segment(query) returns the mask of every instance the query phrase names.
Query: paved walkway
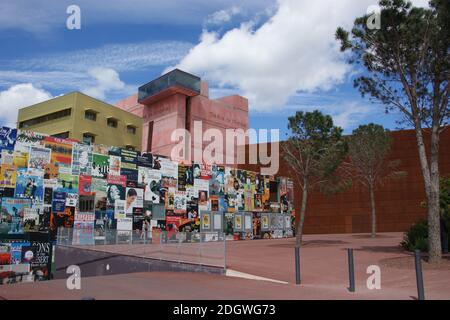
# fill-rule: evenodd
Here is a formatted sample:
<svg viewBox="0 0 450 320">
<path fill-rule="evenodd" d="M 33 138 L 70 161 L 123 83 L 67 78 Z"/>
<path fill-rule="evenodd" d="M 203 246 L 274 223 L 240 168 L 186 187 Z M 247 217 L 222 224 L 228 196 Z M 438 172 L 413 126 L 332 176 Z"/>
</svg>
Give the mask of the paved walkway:
<svg viewBox="0 0 450 320">
<path fill-rule="evenodd" d="M 227 242 L 227 264 L 229 268 L 246 274 L 288 282 L 288 284 L 196 273 L 171 273 L 167 272 L 139 273 L 87 278 L 82 278 L 82 290 L 66 290 L 65 280 L 57 280 L 38 283 L 28 283 L 4 286 L 0 287 L 0 297 L 8 299 L 78 299 L 89 296 L 98 299 L 328 299 L 415 299 L 417 295 L 413 257 L 401 249 L 398 245 L 403 235 L 399 233 L 385 233 L 373 240 L 367 235 L 306 235 L 301 254 L 302 286 L 295 286 L 294 261 L 294 239 L 264 240 Z M 447 256 L 438 268 L 430 266 L 424 261 L 424 271 L 425 293 L 427 299 L 450 299 L 450 257 Z M 356 293 L 349 293 L 346 288 L 348 284 L 346 247 L 354 248 L 356 278 Z M 381 290 L 369 290 L 366 286 L 367 275 L 366 268 L 370 265 L 378 265 L 381 269 Z"/>
</svg>

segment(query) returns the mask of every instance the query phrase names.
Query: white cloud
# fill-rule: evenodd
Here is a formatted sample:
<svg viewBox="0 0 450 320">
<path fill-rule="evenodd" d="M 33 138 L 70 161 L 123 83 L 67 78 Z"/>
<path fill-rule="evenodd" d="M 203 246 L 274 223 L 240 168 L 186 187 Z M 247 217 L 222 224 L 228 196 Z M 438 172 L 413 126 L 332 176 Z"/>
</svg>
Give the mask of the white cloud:
<svg viewBox="0 0 450 320">
<path fill-rule="evenodd" d="M 96 67 L 113 68 L 118 71 L 135 71 L 154 66 L 162 66 L 178 62 L 182 57 L 186 55 L 193 44 L 182 41 L 144 41 L 146 42 L 109 44 L 94 48 L 77 50 L 61 53 L 52 54 L 24 60 L 12 60 L 9 64 L 18 69 L 33 70 L 48 69 L 46 70 L 79 71 L 85 71 L 90 68 Z"/>
<path fill-rule="evenodd" d="M 125 83 L 120 80 L 119 75 L 114 69 L 108 68 L 97 67 L 89 70 L 88 74 L 96 80 L 96 85 L 92 87 L 86 88 L 82 91 L 86 94 L 102 100 L 104 99 L 107 92 L 121 90 L 125 88 Z"/>
<path fill-rule="evenodd" d="M 17 116 L 17 112 L 20 108 L 41 102 L 52 98 L 52 95 L 46 91 L 35 87 L 32 83 L 24 83 L 12 86 L 6 90 L 0 92 L 0 119 L 3 124 L 7 126 L 14 127 L 16 126 Z"/>
<path fill-rule="evenodd" d="M 337 42 L 333 37 L 337 26 L 351 27 L 355 17 L 366 13 L 368 6 L 373 4 L 373 0 L 318 0 L 314 1 L 278 0 L 278 7 L 273 16 L 265 23 L 255 30 L 252 29 L 252 23 L 244 23 L 238 28 L 233 29 L 220 36 L 216 33 L 204 30 L 200 41 L 181 61 L 176 67 L 201 75 L 219 86 L 230 86 L 235 87 L 250 100 L 250 105 L 253 110 L 273 110 L 285 105 L 289 97 L 298 92 L 314 92 L 320 90 L 327 90 L 344 81 L 351 69 L 349 65 L 342 59 Z"/>
<path fill-rule="evenodd" d="M 236 6 L 232 6 L 232 7 L 225 9 L 220 10 L 213 13 L 206 18 L 205 23 L 208 25 L 213 25 L 222 24 L 231 21 L 232 18 L 238 14 L 242 12 L 241 11 L 240 7 Z"/>
</svg>

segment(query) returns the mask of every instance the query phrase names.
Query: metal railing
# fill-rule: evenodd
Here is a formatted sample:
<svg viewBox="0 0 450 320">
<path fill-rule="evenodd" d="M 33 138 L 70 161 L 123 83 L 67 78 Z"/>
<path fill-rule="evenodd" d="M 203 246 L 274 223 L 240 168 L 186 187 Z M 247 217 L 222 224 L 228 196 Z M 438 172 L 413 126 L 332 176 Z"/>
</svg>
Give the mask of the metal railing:
<svg viewBox="0 0 450 320">
<path fill-rule="evenodd" d="M 56 245 L 87 249 L 114 254 L 124 255 L 182 263 L 186 263 L 211 266 L 225 268 L 226 262 L 226 243 L 224 233 L 214 232 L 170 232 L 158 230 L 144 234 L 133 231 L 127 231 L 96 229 L 88 229 L 58 228 Z"/>
</svg>

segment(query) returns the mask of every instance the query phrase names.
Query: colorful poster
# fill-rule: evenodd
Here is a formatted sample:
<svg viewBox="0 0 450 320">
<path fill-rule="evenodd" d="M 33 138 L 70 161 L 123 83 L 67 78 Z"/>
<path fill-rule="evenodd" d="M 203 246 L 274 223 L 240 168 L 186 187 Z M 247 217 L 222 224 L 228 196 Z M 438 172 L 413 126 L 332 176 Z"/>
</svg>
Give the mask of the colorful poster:
<svg viewBox="0 0 450 320">
<path fill-rule="evenodd" d="M 24 152 L 15 150 L 14 152 L 13 165 L 17 167 L 18 168 L 27 168 L 28 166 L 28 158 L 29 154 L 28 151 Z"/>
<path fill-rule="evenodd" d="M 57 179 L 59 174 L 59 165 L 55 163 L 46 163 L 44 167 L 44 179 Z"/>
<path fill-rule="evenodd" d="M 90 145 L 78 144 L 74 144 L 73 148 L 72 159 L 72 175 L 78 175 L 82 174 L 87 175 L 91 175 L 92 164 L 93 160 L 92 152 L 92 148 Z"/>
<path fill-rule="evenodd" d="M 78 193 L 81 195 L 91 195 L 92 193 L 91 187 L 92 183 L 92 176 L 84 175 L 80 175 L 79 178 L 79 186 Z"/>
<path fill-rule="evenodd" d="M 181 191 L 186 191 L 187 182 L 188 176 L 188 169 L 189 167 L 183 164 L 179 164 L 178 167 L 178 190 Z"/>
<path fill-rule="evenodd" d="M 127 181 L 129 181 L 136 182 L 137 184 L 138 178 L 138 170 L 125 168 L 121 168 L 120 172 L 121 174 L 121 175 L 125 176 Z"/>
<path fill-rule="evenodd" d="M 39 171 L 43 171 L 45 170 L 45 166 L 50 163 L 51 151 L 51 149 L 45 148 L 34 147 L 30 147 L 29 156 L 28 169 L 33 170 Z"/>
<path fill-rule="evenodd" d="M 14 163 L 14 150 L 1 150 L 1 164 L 6 164 L 13 165 Z"/>
<path fill-rule="evenodd" d="M 117 219 L 125 218 L 126 217 L 125 200 L 116 199 L 114 203 L 114 218 Z"/>
<path fill-rule="evenodd" d="M 153 157 L 151 153 L 142 153 L 142 154 L 137 156 L 137 163 L 138 167 L 152 168 L 153 166 Z"/>
<path fill-rule="evenodd" d="M 107 155 L 94 153 L 93 155 L 93 159 L 91 175 L 94 177 L 106 179 L 109 173 L 109 164 L 110 166 L 109 160 L 109 156 Z"/>
<path fill-rule="evenodd" d="M 15 197 L 22 198 L 27 198 L 31 199 L 35 202 L 43 202 L 44 190 L 43 179 L 43 175 L 37 175 L 28 171 L 27 169 L 21 168 L 17 170 Z"/>
<path fill-rule="evenodd" d="M 137 170 L 138 161 L 137 156 L 138 158 L 138 152 L 133 150 L 121 149 L 121 168 L 126 169 Z"/>
<path fill-rule="evenodd" d="M 160 170 L 162 175 L 161 182 L 161 187 L 166 188 L 177 188 L 178 170 L 178 164 L 175 162 L 173 162 L 169 159 L 161 158 L 161 163 L 160 161 L 161 166 Z"/>
<path fill-rule="evenodd" d="M 77 175 L 73 175 L 65 173 L 60 172 L 58 176 L 58 182 L 60 186 L 61 191 L 64 191 L 68 193 L 77 193 L 78 191 L 79 176 Z"/>
<path fill-rule="evenodd" d="M 0 187 L 7 188 L 15 188 L 16 184 L 17 170 L 15 166 L 6 164 L 2 164 L 0 168 Z"/>
<path fill-rule="evenodd" d="M 1 126 L 3 127 L 0 127 L 0 151 L 5 150 L 13 150 L 16 142 L 17 134 L 17 130 L 18 129 Z"/>
<path fill-rule="evenodd" d="M 64 139 L 48 136 L 46 136 L 43 142 L 44 147 L 51 149 L 51 163 L 58 164 L 64 164 L 70 166 L 72 162 L 72 151 L 74 142 L 69 139 Z"/>
<path fill-rule="evenodd" d="M 76 193 L 67 193 L 66 195 L 66 199 L 65 206 L 68 207 L 77 207 L 79 195 Z"/>
<path fill-rule="evenodd" d="M 16 143 L 14 149 L 16 151 L 28 153 L 29 151 L 29 147 L 41 147 L 43 146 L 43 142 L 45 138 L 47 135 L 44 134 L 31 131 L 23 130 L 19 130 L 17 134 Z"/>
<path fill-rule="evenodd" d="M 66 200 L 65 202 L 66 196 L 66 192 L 58 191 L 54 191 L 53 195 L 52 204 L 52 211 L 55 212 L 64 212 L 65 208 L 65 206 Z"/>
<path fill-rule="evenodd" d="M 120 175 L 121 163 L 121 158 L 120 156 L 110 155 L 109 158 L 109 175 L 113 175 L 118 176 Z"/>
<path fill-rule="evenodd" d="M 161 197 L 161 173 L 157 170 L 149 170 L 147 176 L 144 181 L 144 186 L 145 186 L 144 190 L 145 194 L 145 200 L 151 201 L 153 203 L 160 203 Z"/>
<path fill-rule="evenodd" d="M 108 179 L 107 196 L 108 205 L 113 206 L 116 200 L 125 200 L 126 176 L 122 176 L 108 175 Z"/>
<path fill-rule="evenodd" d="M 175 191 L 174 198 L 174 213 L 179 214 L 185 214 L 187 209 L 187 204 L 186 191 Z"/>
<path fill-rule="evenodd" d="M 211 226 L 210 223 L 210 214 L 208 213 L 203 213 L 202 215 L 201 213 L 201 217 L 202 229 L 209 230 Z"/>
<path fill-rule="evenodd" d="M 35 232 L 39 230 L 39 214 L 42 209 L 37 207 L 27 207 L 29 208 L 24 208 L 23 225 L 23 231 L 26 232 Z"/>
<path fill-rule="evenodd" d="M 141 188 L 128 188 L 130 187 L 126 188 L 126 189 L 125 210 L 126 214 L 131 214 L 133 213 L 133 209 L 138 208 L 143 208 L 144 194 L 144 190 Z"/>
<path fill-rule="evenodd" d="M 209 189 L 210 195 L 224 195 L 224 169 L 225 168 L 214 165 L 212 168 L 211 174 L 211 178 L 209 181 Z"/>
<path fill-rule="evenodd" d="M 29 199 L 7 198 L 2 198 L 1 215 L 1 222 L 6 224 L 0 227 L 1 232 L 8 231 L 6 232 L 10 234 L 18 234 L 23 233 L 23 218 L 25 214 L 25 209 L 31 207 L 31 202 Z M 5 227 L 8 228 L 5 230 L 1 230 Z"/>
</svg>

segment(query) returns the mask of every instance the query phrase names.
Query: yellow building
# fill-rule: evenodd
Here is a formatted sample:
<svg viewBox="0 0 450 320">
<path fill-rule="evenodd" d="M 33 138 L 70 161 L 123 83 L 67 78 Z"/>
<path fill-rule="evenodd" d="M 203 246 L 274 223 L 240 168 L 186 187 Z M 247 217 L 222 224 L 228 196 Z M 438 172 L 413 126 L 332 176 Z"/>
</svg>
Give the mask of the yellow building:
<svg viewBox="0 0 450 320">
<path fill-rule="evenodd" d="M 143 122 L 142 118 L 111 105 L 79 92 L 74 92 L 58 97 L 33 105 L 19 109 L 18 116 L 17 127 L 21 129 L 44 133 L 57 137 L 74 139 L 91 143 L 125 147 L 129 149 L 137 150 L 141 149 L 142 130 Z"/>
</svg>

